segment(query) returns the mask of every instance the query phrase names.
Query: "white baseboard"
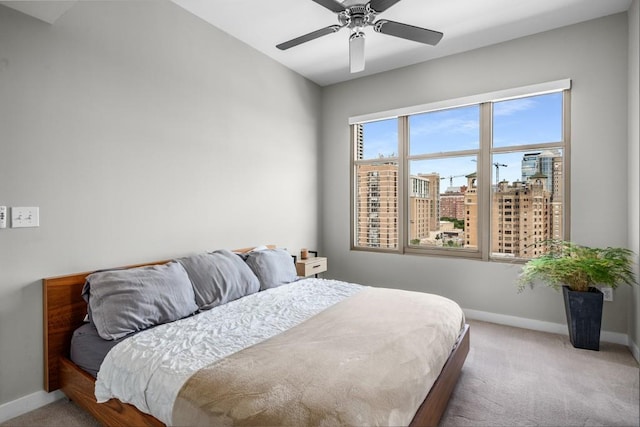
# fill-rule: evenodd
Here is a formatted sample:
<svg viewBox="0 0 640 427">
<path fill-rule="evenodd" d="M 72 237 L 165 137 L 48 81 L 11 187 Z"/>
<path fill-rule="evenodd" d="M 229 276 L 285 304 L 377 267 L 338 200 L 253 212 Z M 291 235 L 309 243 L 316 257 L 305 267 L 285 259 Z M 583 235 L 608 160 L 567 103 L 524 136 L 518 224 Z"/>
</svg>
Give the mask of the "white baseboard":
<svg viewBox="0 0 640 427">
<path fill-rule="evenodd" d="M 0 405 L 0 423 L 34 410 L 65 397 L 65 396 L 59 389 L 51 393 L 48 393 L 44 391 L 40 391 Z"/>
<path fill-rule="evenodd" d="M 629 347 L 635 359 L 640 363 L 640 350 L 638 344 L 636 343 L 629 336 Z"/>
<path fill-rule="evenodd" d="M 513 316 L 499 314 L 469 309 L 463 309 L 466 317 L 472 319 L 510 326 L 546 332 L 560 334 L 568 336 L 568 332 L 567 325 Z M 604 341 L 628 346 L 633 354 L 632 342 L 626 334 L 608 331 L 601 331 L 601 340 Z M 634 358 L 638 359 L 637 355 L 638 347 L 635 346 Z"/>
</svg>

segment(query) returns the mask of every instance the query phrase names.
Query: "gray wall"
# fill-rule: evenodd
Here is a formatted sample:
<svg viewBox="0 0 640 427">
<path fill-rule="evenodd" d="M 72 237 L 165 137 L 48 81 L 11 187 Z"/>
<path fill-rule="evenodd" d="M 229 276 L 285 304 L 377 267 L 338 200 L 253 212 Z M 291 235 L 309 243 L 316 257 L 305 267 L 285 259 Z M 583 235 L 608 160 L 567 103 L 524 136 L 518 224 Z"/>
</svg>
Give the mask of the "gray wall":
<svg viewBox="0 0 640 427">
<path fill-rule="evenodd" d="M 628 102 L 629 148 L 628 152 L 629 166 L 629 190 L 628 194 L 629 206 L 629 247 L 636 252 L 636 261 L 640 252 L 640 122 L 640 59 L 639 55 L 640 47 L 640 0 L 634 0 L 629 11 L 629 42 L 628 51 L 629 59 Z M 640 346 L 640 286 L 635 286 L 633 294 L 631 312 L 629 318 L 629 325 L 630 337 L 634 344 L 637 359 L 640 358 L 638 347 Z M 638 272 L 638 264 L 635 271 Z"/>
<path fill-rule="evenodd" d="M 40 278 L 178 256 L 198 251 L 272 243 L 297 251 L 302 247 L 316 248 L 318 240 L 318 152 L 321 91 L 319 87 L 169 2 L 79 2 L 52 26 L 0 5 L 0 206 L 40 206 L 40 228 L 0 230 L 0 404 L 42 390 L 42 319 Z"/>
<path fill-rule="evenodd" d="M 322 180 L 323 192 L 323 248 L 330 260 L 330 276 L 346 280 L 441 294 L 456 300 L 463 308 L 560 324 L 565 323 L 562 296 L 545 286 L 517 294 L 515 285 L 520 266 L 501 263 L 406 255 L 379 254 L 349 250 L 349 130 L 347 119 L 351 116 L 444 100 L 566 78 L 573 79 L 572 104 L 571 238 L 581 244 L 623 246 L 628 245 L 627 220 L 628 215 L 627 198 L 629 191 L 627 168 L 627 107 L 628 55 L 627 14 L 620 14 L 579 24 L 325 88 L 323 92 Z M 626 287 L 615 291 L 615 301 L 605 304 L 603 330 L 627 334 L 631 289 Z"/>
</svg>

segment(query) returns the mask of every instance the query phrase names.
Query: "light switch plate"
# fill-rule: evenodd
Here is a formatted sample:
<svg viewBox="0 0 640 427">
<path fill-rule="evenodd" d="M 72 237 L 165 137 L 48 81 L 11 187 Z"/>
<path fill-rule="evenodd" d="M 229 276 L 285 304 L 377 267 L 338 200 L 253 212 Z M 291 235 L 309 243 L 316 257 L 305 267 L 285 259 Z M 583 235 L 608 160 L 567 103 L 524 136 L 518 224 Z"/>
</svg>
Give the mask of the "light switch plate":
<svg viewBox="0 0 640 427">
<path fill-rule="evenodd" d="M 5 206 L 0 206 L 0 228 L 6 228 L 7 224 L 7 207 Z"/>
<path fill-rule="evenodd" d="M 11 207 L 11 228 L 35 227 L 39 227 L 39 207 Z"/>
</svg>

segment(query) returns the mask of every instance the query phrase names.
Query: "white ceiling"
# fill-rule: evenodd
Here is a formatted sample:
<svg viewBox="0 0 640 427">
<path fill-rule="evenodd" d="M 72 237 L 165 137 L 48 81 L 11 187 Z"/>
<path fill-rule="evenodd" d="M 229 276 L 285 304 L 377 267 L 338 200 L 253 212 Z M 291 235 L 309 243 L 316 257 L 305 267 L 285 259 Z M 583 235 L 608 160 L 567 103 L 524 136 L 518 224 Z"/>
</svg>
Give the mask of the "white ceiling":
<svg viewBox="0 0 640 427">
<path fill-rule="evenodd" d="M 28 1 L 23 0 L 19 1 L 0 1 L 0 4 L 7 6 L 51 24 L 52 24 L 63 14 L 77 2 L 75 1 Z"/>
<path fill-rule="evenodd" d="M 444 32 L 444 39 L 436 46 L 430 46 L 374 32 L 371 26 L 366 28 L 366 70 L 360 73 L 350 75 L 348 61 L 348 29 L 344 28 L 337 32 L 284 51 L 277 49 L 275 45 L 329 25 L 338 24 L 336 14 L 310 0 L 171 0 L 185 9 L 320 85 L 324 86 L 429 60 L 628 10 L 632 0 L 402 0 L 377 17 Z M 0 3 L 52 23 L 76 2 L 72 1 L 2 1 Z"/>
</svg>

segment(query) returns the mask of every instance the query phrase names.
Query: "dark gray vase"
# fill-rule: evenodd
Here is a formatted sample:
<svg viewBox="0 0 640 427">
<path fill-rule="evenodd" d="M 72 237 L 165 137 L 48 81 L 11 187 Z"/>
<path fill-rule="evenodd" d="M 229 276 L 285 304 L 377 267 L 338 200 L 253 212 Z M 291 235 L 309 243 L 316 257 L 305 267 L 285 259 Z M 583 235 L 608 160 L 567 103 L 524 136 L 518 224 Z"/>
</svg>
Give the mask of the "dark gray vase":
<svg viewBox="0 0 640 427">
<path fill-rule="evenodd" d="M 563 293 L 570 340 L 574 347 L 598 351 L 599 349 L 603 302 L 603 295 L 601 291 L 593 287 L 589 288 L 588 292 L 573 291 L 567 286 L 563 286 Z"/>
</svg>

